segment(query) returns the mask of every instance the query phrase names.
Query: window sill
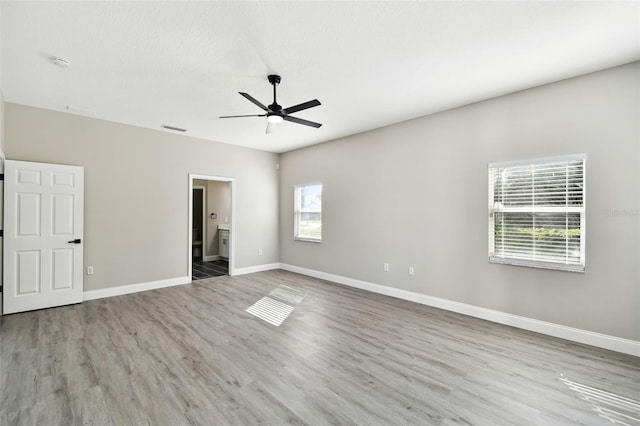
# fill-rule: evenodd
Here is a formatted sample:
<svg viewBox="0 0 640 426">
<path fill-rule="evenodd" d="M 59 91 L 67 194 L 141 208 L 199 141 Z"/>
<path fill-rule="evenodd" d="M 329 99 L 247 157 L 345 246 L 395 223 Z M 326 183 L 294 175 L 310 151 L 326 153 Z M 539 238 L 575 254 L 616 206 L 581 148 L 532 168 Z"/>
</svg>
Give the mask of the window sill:
<svg viewBox="0 0 640 426">
<path fill-rule="evenodd" d="M 294 241 L 298 241 L 316 243 L 320 243 L 323 241 L 320 239 L 312 239 L 308 238 L 294 237 Z"/>
<path fill-rule="evenodd" d="M 489 257 L 489 263 L 503 264 L 536 268 L 543 269 L 557 270 L 561 271 L 585 273 L 585 265 L 573 265 L 550 262 L 537 261 L 509 258 L 493 257 Z"/>
</svg>

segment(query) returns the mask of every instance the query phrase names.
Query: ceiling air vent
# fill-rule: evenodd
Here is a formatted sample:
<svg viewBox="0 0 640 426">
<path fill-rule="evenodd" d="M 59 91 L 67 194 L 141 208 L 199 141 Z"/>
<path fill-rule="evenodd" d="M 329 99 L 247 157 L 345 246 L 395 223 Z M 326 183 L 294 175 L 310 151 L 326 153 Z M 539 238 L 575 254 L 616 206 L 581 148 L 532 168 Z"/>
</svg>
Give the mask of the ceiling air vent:
<svg viewBox="0 0 640 426">
<path fill-rule="evenodd" d="M 72 114 L 85 116 L 90 117 L 95 117 L 96 115 L 95 111 L 78 107 L 67 105 L 66 107 L 66 111 Z"/>
<path fill-rule="evenodd" d="M 182 132 L 186 132 L 187 130 L 185 129 L 172 126 L 166 125 L 162 124 L 164 125 L 161 125 L 162 128 L 175 131 Z"/>
</svg>

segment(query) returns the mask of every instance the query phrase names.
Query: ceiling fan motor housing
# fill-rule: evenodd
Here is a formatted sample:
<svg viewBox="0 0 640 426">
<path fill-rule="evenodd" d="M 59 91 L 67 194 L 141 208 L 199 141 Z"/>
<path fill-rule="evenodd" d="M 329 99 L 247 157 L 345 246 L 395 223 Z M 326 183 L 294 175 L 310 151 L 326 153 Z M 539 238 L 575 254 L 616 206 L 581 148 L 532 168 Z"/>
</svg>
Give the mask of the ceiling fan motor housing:
<svg viewBox="0 0 640 426">
<path fill-rule="evenodd" d="M 268 81 L 273 85 L 279 84 L 281 81 L 281 77 L 278 75 L 268 75 Z"/>
</svg>

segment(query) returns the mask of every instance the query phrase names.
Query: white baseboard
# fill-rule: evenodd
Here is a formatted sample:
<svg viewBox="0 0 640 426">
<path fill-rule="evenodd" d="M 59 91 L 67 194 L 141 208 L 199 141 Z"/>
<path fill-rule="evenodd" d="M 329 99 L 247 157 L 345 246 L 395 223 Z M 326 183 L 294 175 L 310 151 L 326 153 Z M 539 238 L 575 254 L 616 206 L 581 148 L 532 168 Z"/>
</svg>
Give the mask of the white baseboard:
<svg viewBox="0 0 640 426">
<path fill-rule="evenodd" d="M 281 263 L 279 268 L 289 271 L 385 295 L 474 317 L 568 340 L 640 357 L 640 342 L 636 341 L 570 327 L 529 318 L 494 310 L 422 294 L 323 272 Z"/>
<path fill-rule="evenodd" d="M 204 257 L 204 261 L 216 261 L 220 259 L 220 256 L 218 255 L 205 255 Z"/>
<path fill-rule="evenodd" d="M 234 268 L 232 275 L 234 276 L 247 274 L 271 270 L 280 269 L 281 265 L 278 263 L 274 263 L 270 264 L 266 264 L 247 267 L 241 268 Z"/>
<path fill-rule="evenodd" d="M 89 290 L 84 292 L 83 300 L 90 300 L 116 296 L 150 290 L 192 283 L 192 278 L 187 276 L 162 280 L 126 285 L 95 290 Z M 247 274 L 271 270 L 280 269 L 280 263 L 273 263 L 241 268 L 236 268 L 232 271 L 234 276 Z"/>
<path fill-rule="evenodd" d="M 84 301 L 122 295 L 144 291 L 186 284 L 190 284 L 192 281 L 191 277 L 186 276 L 169 279 L 133 284 L 94 290 L 85 291 L 83 299 Z"/>
</svg>

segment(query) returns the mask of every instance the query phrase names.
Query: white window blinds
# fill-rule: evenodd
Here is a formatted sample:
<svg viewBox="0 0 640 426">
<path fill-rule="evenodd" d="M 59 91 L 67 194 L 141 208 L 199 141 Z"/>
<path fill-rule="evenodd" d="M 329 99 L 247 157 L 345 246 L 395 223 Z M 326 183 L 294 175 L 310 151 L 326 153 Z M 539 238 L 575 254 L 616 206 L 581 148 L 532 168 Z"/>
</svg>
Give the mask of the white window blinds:
<svg viewBox="0 0 640 426">
<path fill-rule="evenodd" d="M 584 272 L 585 259 L 585 155 L 578 155 L 549 159 L 533 160 L 522 162 L 489 164 L 489 259 L 492 262 Z"/>
</svg>

